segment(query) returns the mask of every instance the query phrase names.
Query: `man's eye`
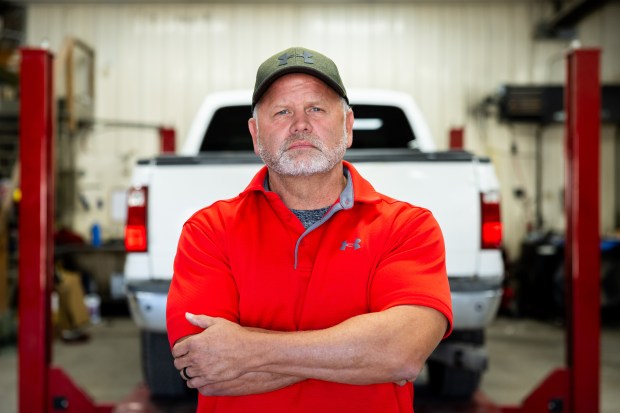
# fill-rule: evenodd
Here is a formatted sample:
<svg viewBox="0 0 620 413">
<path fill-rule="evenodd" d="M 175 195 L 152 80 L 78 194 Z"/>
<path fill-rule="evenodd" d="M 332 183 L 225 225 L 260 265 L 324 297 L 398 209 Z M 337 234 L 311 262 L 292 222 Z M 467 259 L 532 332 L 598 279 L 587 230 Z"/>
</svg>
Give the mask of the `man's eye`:
<svg viewBox="0 0 620 413">
<path fill-rule="evenodd" d="M 322 109 L 318 107 L 314 107 L 310 108 L 310 111 L 314 112 L 318 112 L 322 111 Z"/>
<path fill-rule="evenodd" d="M 276 115 L 284 115 L 290 112 L 286 109 L 284 109 L 276 113 Z"/>
</svg>

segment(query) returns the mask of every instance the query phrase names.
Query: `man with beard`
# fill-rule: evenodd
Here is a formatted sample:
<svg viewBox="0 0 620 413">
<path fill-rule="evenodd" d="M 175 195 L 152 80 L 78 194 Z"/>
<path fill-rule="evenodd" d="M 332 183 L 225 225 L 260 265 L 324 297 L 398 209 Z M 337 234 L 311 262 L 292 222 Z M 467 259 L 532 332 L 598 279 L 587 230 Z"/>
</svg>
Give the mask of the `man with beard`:
<svg viewBox="0 0 620 413">
<path fill-rule="evenodd" d="M 167 307 L 168 332 L 176 367 L 190 388 L 199 389 L 198 412 L 413 412 L 413 382 L 430 353 L 451 330 L 452 318 L 441 231 L 429 211 L 377 193 L 349 162 L 342 161 L 347 147 L 351 147 L 354 116 L 336 66 L 327 56 L 305 48 L 290 48 L 266 60 L 258 69 L 249 128 L 256 152 L 266 164 L 238 197 L 218 202 L 197 212 L 185 223 L 178 247 Z"/>
</svg>

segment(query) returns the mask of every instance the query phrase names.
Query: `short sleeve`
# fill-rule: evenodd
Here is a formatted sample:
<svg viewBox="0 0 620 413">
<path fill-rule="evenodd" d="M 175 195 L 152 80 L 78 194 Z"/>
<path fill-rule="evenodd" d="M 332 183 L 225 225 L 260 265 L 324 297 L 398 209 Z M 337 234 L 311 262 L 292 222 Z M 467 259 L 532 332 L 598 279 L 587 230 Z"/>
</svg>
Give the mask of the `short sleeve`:
<svg viewBox="0 0 620 413">
<path fill-rule="evenodd" d="M 231 273 L 225 251 L 226 246 L 223 229 L 211 224 L 208 219 L 195 215 L 184 226 L 180 237 L 174 262 L 174 272 L 168 296 L 166 313 L 168 336 L 171 346 L 179 339 L 185 336 L 201 332 L 201 329 L 190 324 L 185 317 L 185 313 L 204 314 L 215 317 L 221 317 L 238 323 L 239 315 L 239 296 L 237 286 Z"/>
<path fill-rule="evenodd" d="M 370 303 L 371 311 L 381 311 L 397 305 L 419 305 L 433 308 L 445 315 L 449 323 L 446 336 L 451 332 L 453 322 L 450 293 L 446 270 L 444 241 L 439 225 L 428 210 L 412 207 L 400 212 L 395 219 L 384 253 L 379 262 L 370 286 Z"/>
</svg>

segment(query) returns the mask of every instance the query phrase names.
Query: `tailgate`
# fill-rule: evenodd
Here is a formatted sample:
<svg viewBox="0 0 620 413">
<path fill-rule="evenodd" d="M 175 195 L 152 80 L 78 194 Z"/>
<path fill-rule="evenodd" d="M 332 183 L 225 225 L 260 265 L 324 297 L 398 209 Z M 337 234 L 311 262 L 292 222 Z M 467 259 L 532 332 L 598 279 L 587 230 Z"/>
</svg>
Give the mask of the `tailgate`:
<svg viewBox="0 0 620 413">
<path fill-rule="evenodd" d="M 476 170 L 473 162 L 456 161 L 386 162 L 359 162 L 353 163 L 363 176 L 370 181 L 377 191 L 394 198 L 429 209 L 438 221 L 445 239 L 447 272 L 450 277 L 472 276 L 477 274 L 478 256 L 480 249 L 480 198 Z"/>
<path fill-rule="evenodd" d="M 173 262 L 176 252 L 177 244 L 184 222 L 194 213 L 218 200 L 232 198 L 242 192 L 262 165 L 258 160 L 254 163 L 234 164 L 213 164 L 159 165 L 154 169 L 149 190 L 149 211 L 148 215 L 149 229 L 149 255 L 152 278 L 159 279 L 171 279 L 173 271 Z"/>
<path fill-rule="evenodd" d="M 479 159 L 467 153 L 442 153 L 428 154 L 404 150 L 373 151 L 361 150 L 348 150 L 346 157 L 380 193 L 429 209 L 441 226 L 446 244 L 447 268 L 449 277 L 470 277 L 480 275 L 483 254 L 480 245 L 480 199 L 481 179 L 479 171 Z M 177 158 L 168 163 L 159 157 L 157 167 L 152 169 L 149 191 L 149 256 L 151 272 L 154 278 L 171 279 L 176 247 L 183 223 L 196 211 L 218 200 L 235 197 L 245 188 L 262 164 L 254 154 L 227 157 L 221 154 L 208 157 L 187 157 L 185 163 Z"/>
</svg>

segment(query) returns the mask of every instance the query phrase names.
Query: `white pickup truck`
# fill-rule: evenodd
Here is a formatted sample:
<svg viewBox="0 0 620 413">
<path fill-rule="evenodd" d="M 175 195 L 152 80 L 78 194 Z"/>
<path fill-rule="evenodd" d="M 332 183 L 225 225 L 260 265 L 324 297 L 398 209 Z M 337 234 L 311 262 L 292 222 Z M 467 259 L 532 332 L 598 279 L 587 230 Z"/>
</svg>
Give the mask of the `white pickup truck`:
<svg viewBox="0 0 620 413">
<path fill-rule="evenodd" d="M 430 209 L 441 226 L 446 244 L 447 264 L 454 314 L 454 333 L 439 345 L 427 362 L 429 388 L 444 397 L 469 398 L 477 388 L 488 362 L 484 343 L 484 329 L 496 314 L 501 295 L 504 269 L 500 248 L 501 232 L 498 182 L 491 161 L 463 151 L 437 151 L 425 120 L 411 96 L 398 92 L 379 90 L 349 90 L 349 97 L 355 116 L 353 144 L 345 156 L 380 193 Z M 173 261 L 182 225 L 195 211 L 218 200 L 234 197 L 244 189 L 263 162 L 253 153 L 251 138 L 247 129 L 247 120 L 250 116 L 250 91 L 232 91 L 212 94 L 206 98 L 197 113 L 180 154 L 138 161 L 128 197 L 128 217 L 125 242 L 128 253 L 124 273 L 132 316 L 141 330 L 144 379 L 154 396 L 174 396 L 183 394 L 187 389 L 173 366 L 166 335 L 165 312 L 167 295 L 173 271 Z"/>
</svg>

